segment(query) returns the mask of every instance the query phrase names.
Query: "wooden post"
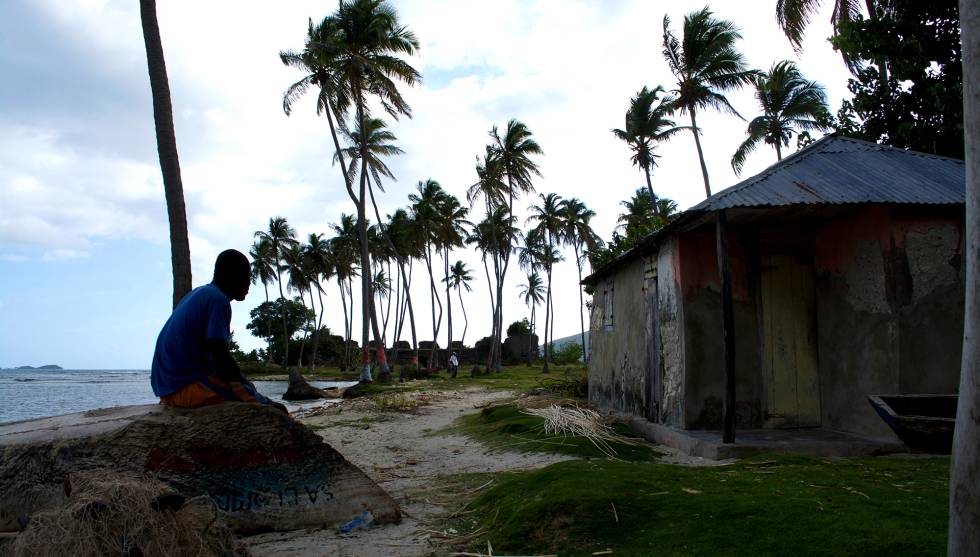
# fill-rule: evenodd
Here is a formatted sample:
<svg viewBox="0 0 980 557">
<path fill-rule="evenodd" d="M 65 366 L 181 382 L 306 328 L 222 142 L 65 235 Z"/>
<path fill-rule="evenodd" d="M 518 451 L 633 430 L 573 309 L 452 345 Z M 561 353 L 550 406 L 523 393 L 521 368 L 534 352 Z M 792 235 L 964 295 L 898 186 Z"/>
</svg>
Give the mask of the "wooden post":
<svg viewBox="0 0 980 557">
<path fill-rule="evenodd" d="M 965 317 L 958 405 L 951 462 L 948 556 L 980 556 L 980 417 L 980 313 L 980 140 L 977 135 L 980 131 L 980 6 L 976 0 L 959 0 L 959 13 L 961 26 L 966 174 L 966 218 L 964 235 L 966 255 L 965 300 Z"/>
<path fill-rule="evenodd" d="M 725 389 L 723 439 L 723 443 L 734 443 L 735 439 L 736 411 L 736 405 L 734 321 L 731 281 L 728 252 L 727 229 L 727 218 L 724 210 L 720 210 L 717 214 L 716 223 L 716 247 L 721 288 L 722 306 L 723 366 L 725 381 Z"/>
</svg>

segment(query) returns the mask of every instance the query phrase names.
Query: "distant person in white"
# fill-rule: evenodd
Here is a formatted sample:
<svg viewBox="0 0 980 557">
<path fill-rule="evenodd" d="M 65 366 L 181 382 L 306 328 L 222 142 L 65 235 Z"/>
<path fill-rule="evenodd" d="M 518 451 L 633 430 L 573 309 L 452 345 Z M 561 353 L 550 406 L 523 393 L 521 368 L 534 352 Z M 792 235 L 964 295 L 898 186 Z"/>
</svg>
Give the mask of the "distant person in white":
<svg viewBox="0 0 980 557">
<path fill-rule="evenodd" d="M 451 378 L 456 378 L 459 364 L 458 358 L 456 353 L 452 353 L 450 357 L 448 362 L 448 366 L 450 373 Z"/>
</svg>

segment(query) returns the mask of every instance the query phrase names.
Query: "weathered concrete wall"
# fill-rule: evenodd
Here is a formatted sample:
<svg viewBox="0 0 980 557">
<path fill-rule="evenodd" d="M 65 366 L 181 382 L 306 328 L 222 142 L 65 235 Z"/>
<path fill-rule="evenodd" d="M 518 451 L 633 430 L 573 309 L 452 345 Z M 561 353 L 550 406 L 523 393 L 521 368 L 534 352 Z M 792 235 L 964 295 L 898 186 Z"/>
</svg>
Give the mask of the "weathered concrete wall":
<svg viewBox="0 0 980 557">
<path fill-rule="evenodd" d="M 676 427 L 683 427 L 685 383 L 684 316 L 679 271 L 680 262 L 677 237 L 671 237 L 661 245 L 657 257 L 657 282 L 659 339 L 660 359 L 659 364 L 662 382 L 659 422 Z"/>
<path fill-rule="evenodd" d="M 589 376 L 589 403 L 595 407 L 640 416 L 646 415 L 647 363 L 646 339 L 644 323 L 647 316 L 646 294 L 644 290 L 644 258 L 638 258 L 609 276 L 602 279 L 596 287 L 591 318 Z M 608 323 L 607 308 L 613 309 L 612 324 Z M 611 295 L 613 299 L 610 307 L 607 297 Z"/>
<path fill-rule="evenodd" d="M 950 393 L 956 391 L 962 338 L 963 294 L 961 258 L 962 209 L 876 206 L 861 208 L 820 226 L 815 232 L 815 261 L 817 276 L 818 353 L 823 425 L 855 433 L 889 437 L 891 432 L 869 406 L 865 397 L 872 394 L 909 393 Z"/>
<path fill-rule="evenodd" d="M 682 426 L 688 429 L 717 429 L 722 426 L 725 380 L 724 376 L 720 282 L 717 263 L 715 230 L 713 226 L 705 226 L 679 236 L 678 240 L 679 274 L 684 307 L 683 312 L 685 367 L 685 404 Z M 751 244 L 737 228 L 730 228 L 728 240 L 733 293 L 735 326 L 737 427 L 756 428 L 761 426 L 761 367 L 758 317 L 749 261 Z"/>
</svg>

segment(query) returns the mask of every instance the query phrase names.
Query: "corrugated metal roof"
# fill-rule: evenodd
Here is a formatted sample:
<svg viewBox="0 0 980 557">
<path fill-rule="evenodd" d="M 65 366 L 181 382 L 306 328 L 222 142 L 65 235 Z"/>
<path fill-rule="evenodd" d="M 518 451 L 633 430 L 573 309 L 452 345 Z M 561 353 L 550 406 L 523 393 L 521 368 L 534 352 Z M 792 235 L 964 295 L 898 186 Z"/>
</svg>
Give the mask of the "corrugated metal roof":
<svg viewBox="0 0 980 557">
<path fill-rule="evenodd" d="M 867 203 L 921 204 L 965 204 L 965 163 L 960 160 L 911 151 L 831 134 L 775 164 L 756 175 L 717 193 L 680 214 L 665 228 L 650 234 L 634 247 L 585 278 L 582 283 L 591 284 L 641 253 L 661 237 L 672 232 L 676 225 L 699 215 L 725 209 L 759 207 L 783 207 L 797 205 L 837 205 Z"/>
<path fill-rule="evenodd" d="M 835 135 L 830 135 L 774 165 L 762 172 L 716 194 L 690 210 L 711 211 L 739 207 L 782 206 L 804 204 L 894 203 L 907 204 L 956 204 L 965 202 L 965 164 L 958 160 L 905 150 Z"/>
</svg>

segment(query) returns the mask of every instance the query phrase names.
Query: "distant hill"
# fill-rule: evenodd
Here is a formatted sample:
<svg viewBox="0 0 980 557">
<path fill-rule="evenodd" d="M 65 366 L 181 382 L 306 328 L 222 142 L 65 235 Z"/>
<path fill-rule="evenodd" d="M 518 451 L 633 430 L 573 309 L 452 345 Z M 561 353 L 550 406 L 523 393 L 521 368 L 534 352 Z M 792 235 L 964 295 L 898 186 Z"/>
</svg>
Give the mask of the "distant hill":
<svg viewBox="0 0 980 557">
<path fill-rule="evenodd" d="M 20 366 L 12 369 L 21 370 L 31 370 L 35 369 L 40 370 L 63 370 L 62 366 L 51 364 L 40 366 L 39 367 L 29 366 Z"/>
<path fill-rule="evenodd" d="M 582 342 L 581 333 L 576 333 L 576 334 L 552 340 L 556 350 L 560 348 L 565 344 L 571 342 L 579 344 Z M 586 346 L 583 348 L 584 352 L 588 352 L 588 348 L 590 333 L 587 329 L 585 332 L 585 340 Z"/>
</svg>

